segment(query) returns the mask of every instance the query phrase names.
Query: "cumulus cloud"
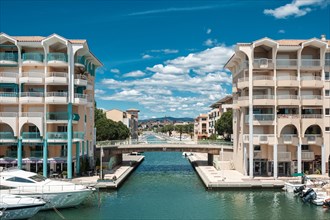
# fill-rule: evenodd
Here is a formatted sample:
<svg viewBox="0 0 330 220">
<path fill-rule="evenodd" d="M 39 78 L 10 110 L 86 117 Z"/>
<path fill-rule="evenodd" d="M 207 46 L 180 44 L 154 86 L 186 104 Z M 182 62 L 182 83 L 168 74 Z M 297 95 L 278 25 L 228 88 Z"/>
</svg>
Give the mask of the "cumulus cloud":
<svg viewBox="0 0 330 220">
<path fill-rule="evenodd" d="M 158 49 L 156 50 L 155 48 L 154 50 L 150 50 L 150 52 L 155 53 L 171 54 L 175 54 L 179 52 L 179 50 L 173 49 Z"/>
<path fill-rule="evenodd" d="M 145 75 L 145 73 L 139 70 L 135 71 L 134 71 L 124 74 L 123 77 L 137 77 L 135 78 L 140 77 L 146 76 Z"/>
<path fill-rule="evenodd" d="M 210 34 L 212 31 L 209 27 L 206 32 L 206 34 Z"/>
<path fill-rule="evenodd" d="M 282 29 L 278 31 L 278 33 L 283 34 L 285 33 L 285 30 Z"/>
<path fill-rule="evenodd" d="M 120 70 L 115 68 L 113 69 L 111 69 L 110 72 L 118 74 L 119 72 L 120 74 Z"/>
<path fill-rule="evenodd" d="M 231 75 L 223 70 L 224 65 L 234 52 L 232 47 L 222 45 L 213 48 L 207 49 L 201 52 L 191 53 L 186 56 L 182 56 L 146 68 L 148 75 L 144 75 L 145 73 L 140 70 L 134 71 L 128 74 L 136 73 L 143 74 L 144 78 L 138 79 L 117 80 L 113 79 L 102 79 L 102 86 L 107 87 L 109 91 L 108 95 L 104 95 L 98 98 L 105 100 L 112 100 L 138 103 L 150 111 L 158 114 L 175 111 L 180 113 L 189 112 L 190 116 L 194 116 L 207 108 L 214 100 L 219 99 L 231 92 L 226 90 L 226 85 L 230 85 L 231 81 Z"/>
<path fill-rule="evenodd" d="M 142 56 L 142 59 L 148 59 L 152 58 L 152 56 L 148 54 L 146 54 Z"/>
<path fill-rule="evenodd" d="M 106 92 L 106 91 L 99 89 L 95 89 L 95 94 L 99 94 L 97 95 L 101 94 L 105 94 Z"/>
<path fill-rule="evenodd" d="M 210 47 L 212 47 L 218 45 L 217 39 L 212 39 L 211 38 L 207 39 L 206 41 L 204 41 L 203 45 Z"/>
<path fill-rule="evenodd" d="M 292 2 L 274 9 L 266 9 L 264 10 L 264 14 L 273 16 L 278 19 L 285 19 L 291 16 L 298 17 L 304 16 L 305 15 L 313 10 L 313 9 L 326 7 L 330 2 L 329 0 L 293 0 Z"/>
</svg>

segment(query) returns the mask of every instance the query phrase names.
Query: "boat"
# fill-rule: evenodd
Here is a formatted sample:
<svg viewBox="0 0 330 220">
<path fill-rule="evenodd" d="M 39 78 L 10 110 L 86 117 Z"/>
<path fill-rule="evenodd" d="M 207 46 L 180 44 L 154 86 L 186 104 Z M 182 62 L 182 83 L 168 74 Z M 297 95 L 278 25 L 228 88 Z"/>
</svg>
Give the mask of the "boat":
<svg viewBox="0 0 330 220">
<path fill-rule="evenodd" d="M 40 198 L 47 202 L 46 205 L 42 209 L 60 208 L 64 208 L 73 207 L 78 205 L 88 196 L 96 189 L 94 188 L 76 184 L 70 182 L 50 179 L 44 177 L 38 174 L 31 172 L 20 170 L 16 168 L 14 169 L 11 168 L 0 172 L 0 187 L 7 189 L 0 190 L 15 195 L 22 195 L 31 197 L 36 198 Z"/>
<path fill-rule="evenodd" d="M 30 218 L 36 214 L 41 208 L 45 206 L 46 202 L 40 199 L 33 198 L 29 197 L 16 195 L 12 195 L 4 193 L 0 189 L 0 220 L 15 219 L 25 219 Z"/>
</svg>

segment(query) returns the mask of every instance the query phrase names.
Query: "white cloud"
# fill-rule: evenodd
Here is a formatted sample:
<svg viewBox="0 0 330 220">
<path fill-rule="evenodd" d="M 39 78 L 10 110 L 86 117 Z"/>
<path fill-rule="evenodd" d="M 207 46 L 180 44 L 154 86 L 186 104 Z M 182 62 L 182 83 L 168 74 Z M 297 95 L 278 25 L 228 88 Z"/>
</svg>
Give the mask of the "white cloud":
<svg viewBox="0 0 330 220">
<path fill-rule="evenodd" d="M 212 29 L 208 28 L 206 32 L 206 34 L 210 34 L 212 31 Z"/>
<path fill-rule="evenodd" d="M 102 67 L 97 68 L 96 70 L 96 74 L 103 74 L 108 70 L 106 68 L 102 66 Z"/>
<path fill-rule="evenodd" d="M 179 50 L 173 49 L 158 49 L 156 50 L 155 48 L 154 50 L 150 50 L 150 52 L 154 53 L 158 53 L 171 54 L 175 54 L 179 52 Z"/>
<path fill-rule="evenodd" d="M 277 32 L 279 33 L 284 34 L 285 32 L 286 31 L 282 29 Z"/>
<path fill-rule="evenodd" d="M 113 69 L 111 69 L 110 72 L 118 74 L 119 72 L 120 74 L 120 70 L 115 68 Z"/>
<path fill-rule="evenodd" d="M 97 95 L 101 94 L 99 95 L 104 94 L 107 93 L 103 90 L 99 89 L 95 89 L 95 94 L 99 94 Z"/>
<path fill-rule="evenodd" d="M 142 56 L 142 59 L 148 59 L 152 58 L 152 56 L 148 54 L 146 54 Z"/>
<path fill-rule="evenodd" d="M 207 39 L 206 41 L 204 41 L 203 45 L 211 47 L 218 45 L 217 39 L 212 39 L 211 38 Z"/>
<path fill-rule="evenodd" d="M 216 7 L 218 6 L 200 6 L 196 7 L 191 7 L 173 8 L 168 8 L 152 10 L 137 12 L 131 13 L 127 15 L 130 16 L 136 16 L 143 15 L 154 14 L 165 13 L 174 12 L 187 11 L 191 11 L 204 10 L 211 9 Z"/>
<path fill-rule="evenodd" d="M 176 111 L 176 108 L 170 108 L 169 110 L 173 112 Z"/>
<path fill-rule="evenodd" d="M 123 77 L 141 77 L 145 76 L 145 73 L 139 70 L 135 71 L 134 71 L 124 74 Z"/>
<path fill-rule="evenodd" d="M 138 103 L 145 108 L 152 112 L 160 114 L 167 112 L 175 111 L 180 113 L 189 112 L 192 117 L 200 113 L 210 105 L 214 100 L 219 99 L 231 92 L 226 90 L 226 85 L 231 84 L 231 75 L 222 70 L 224 65 L 234 52 L 232 47 L 228 47 L 224 45 L 221 45 L 216 47 L 207 49 L 201 52 L 191 53 L 186 56 L 181 56 L 145 69 L 151 72 L 142 79 L 129 79 L 121 81 L 113 79 L 103 79 L 101 83 L 109 89 L 108 95 L 101 96 L 100 99 L 105 100 L 112 100 Z M 140 72 L 146 74 L 140 70 L 132 72 Z"/>
<path fill-rule="evenodd" d="M 273 16 L 278 19 L 285 19 L 291 16 L 298 17 L 304 16 L 305 15 L 313 10 L 313 9 L 326 7 L 330 2 L 329 0 L 293 0 L 292 2 L 274 9 L 266 9 L 264 10 L 264 14 Z"/>
</svg>

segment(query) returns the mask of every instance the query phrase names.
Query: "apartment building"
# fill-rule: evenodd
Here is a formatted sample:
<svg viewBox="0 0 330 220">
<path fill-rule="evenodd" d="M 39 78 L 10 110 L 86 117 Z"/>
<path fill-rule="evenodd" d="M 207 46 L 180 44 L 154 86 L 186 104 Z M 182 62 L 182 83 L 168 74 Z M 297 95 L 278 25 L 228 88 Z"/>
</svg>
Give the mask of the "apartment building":
<svg viewBox="0 0 330 220">
<path fill-rule="evenodd" d="M 327 173 L 330 143 L 330 42 L 323 35 L 320 40 L 316 38 L 305 40 L 276 40 L 265 38 L 249 43 L 237 43 L 235 53 L 224 66 L 232 72 L 233 108 L 234 152 L 235 168 L 243 173 L 248 174 L 251 178 L 255 176 L 289 176 L 296 172 L 315 173 Z"/>
<path fill-rule="evenodd" d="M 218 101 L 214 103 L 210 106 L 211 110 L 208 113 L 209 131 L 207 132 L 211 135 L 212 134 L 216 134 L 216 132 L 215 125 L 217 120 L 221 118 L 221 115 L 231 109 L 232 109 L 232 104 L 233 98 L 232 100 L 232 95 L 228 95 Z"/>
<path fill-rule="evenodd" d="M 128 129 L 129 127 L 130 133 L 130 137 L 133 139 L 138 139 L 138 114 L 139 110 L 135 109 L 130 109 L 125 112 L 117 109 L 114 109 L 106 111 L 106 117 L 116 122 L 121 122 L 127 126 Z"/>
<path fill-rule="evenodd" d="M 194 123 L 194 139 L 196 140 L 200 140 L 207 139 L 209 136 L 208 130 L 209 130 L 208 114 L 200 114 L 199 116 L 195 118 Z"/>
<path fill-rule="evenodd" d="M 10 36 L 4 33 L 0 33 L 0 158 L 0 166 L 9 166 L 16 165 L 20 168 L 37 172 L 42 172 L 45 177 L 51 171 L 56 172 L 67 171 L 68 178 L 72 178 L 73 173 L 80 174 L 80 158 L 85 157 L 93 160 L 94 134 L 94 84 L 96 68 L 102 65 L 99 61 L 90 51 L 86 40 L 70 40 L 56 34 L 47 37 L 35 36 Z"/>
</svg>

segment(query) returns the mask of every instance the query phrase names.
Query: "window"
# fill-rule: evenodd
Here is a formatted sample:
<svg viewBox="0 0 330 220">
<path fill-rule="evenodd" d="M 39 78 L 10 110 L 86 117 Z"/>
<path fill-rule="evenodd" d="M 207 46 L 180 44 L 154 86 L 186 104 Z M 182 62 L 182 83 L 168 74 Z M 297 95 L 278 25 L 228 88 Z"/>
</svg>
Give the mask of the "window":
<svg viewBox="0 0 330 220">
<path fill-rule="evenodd" d="M 325 114 L 326 116 L 330 116 L 330 108 L 326 108 L 325 110 Z"/>
<path fill-rule="evenodd" d="M 47 179 L 43 176 L 38 174 L 36 175 L 30 177 L 30 178 L 35 181 L 37 182 L 41 182 L 46 180 Z"/>
<path fill-rule="evenodd" d="M 330 72 L 325 72 L 325 80 L 330 80 Z"/>
<path fill-rule="evenodd" d="M 18 177 L 12 177 L 6 180 L 14 182 L 31 183 L 35 183 L 33 181 L 26 179 Z"/>
<path fill-rule="evenodd" d="M 309 145 L 301 145 L 302 151 L 308 151 L 309 149 Z"/>
<path fill-rule="evenodd" d="M 58 132 L 67 132 L 67 126 L 58 126 L 57 129 Z"/>
<path fill-rule="evenodd" d="M 330 90 L 325 90 L 325 96 L 328 97 L 330 96 Z"/>
<path fill-rule="evenodd" d="M 261 151 L 261 149 L 260 145 L 254 145 L 254 151 Z"/>
<path fill-rule="evenodd" d="M 325 131 L 328 132 L 330 132 L 330 127 L 325 127 Z"/>
</svg>

